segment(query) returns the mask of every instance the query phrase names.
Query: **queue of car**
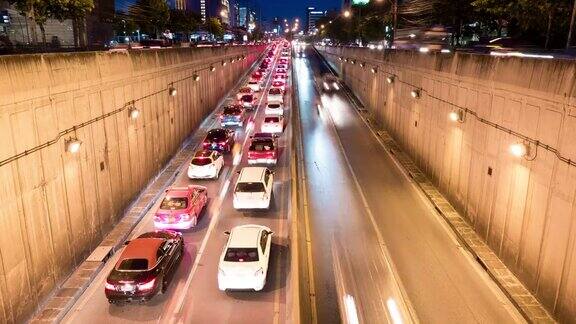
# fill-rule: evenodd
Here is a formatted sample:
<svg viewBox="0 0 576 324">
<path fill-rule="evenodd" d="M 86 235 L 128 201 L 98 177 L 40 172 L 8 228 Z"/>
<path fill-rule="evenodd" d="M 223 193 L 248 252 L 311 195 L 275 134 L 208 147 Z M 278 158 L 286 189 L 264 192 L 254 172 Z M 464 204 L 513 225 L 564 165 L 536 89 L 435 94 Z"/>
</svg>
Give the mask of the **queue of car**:
<svg viewBox="0 0 576 324">
<path fill-rule="evenodd" d="M 187 173 L 188 178 L 195 181 L 203 179 L 217 179 L 225 166 L 224 155 L 232 151 L 236 139 L 234 127 L 244 127 L 249 119 L 247 110 L 258 108 L 259 102 L 257 93 L 266 88 L 266 79 L 270 79 L 270 88 L 266 94 L 265 116 L 259 132 L 250 137 L 250 144 L 247 151 L 247 161 L 250 166 L 241 168 L 234 188 L 232 205 L 236 209 L 270 209 L 273 195 L 274 172 L 265 165 L 276 165 L 278 160 L 278 135 L 284 131 L 284 101 L 290 52 L 289 43 L 284 40 L 271 45 L 256 71 L 251 74 L 246 85 L 238 90 L 234 103 L 227 103 L 219 116 L 221 127 L 209 130 L 188 166 Z M 109 302 L 114 304 L 133 301 L 145 301 L 165 292 L 183 255 L 185 242 L 180 231 L 194 228 L 200 220 L 208 202 L 208 191 L 206 187 L 194 184 L 183 187 L 173 187 L 166 190 L 153 218 L 156 231 L 145 233 L 127 243 L 105 283 L 105 294 Z M 233 289 L 261 291 L 266 284 L 273 232 L 266 226 L 251 224 L 238 226 L 226 232 L 228 239 L 220 257 L 217 276 L 219 289 L 223 291 Z"/>
</svg>

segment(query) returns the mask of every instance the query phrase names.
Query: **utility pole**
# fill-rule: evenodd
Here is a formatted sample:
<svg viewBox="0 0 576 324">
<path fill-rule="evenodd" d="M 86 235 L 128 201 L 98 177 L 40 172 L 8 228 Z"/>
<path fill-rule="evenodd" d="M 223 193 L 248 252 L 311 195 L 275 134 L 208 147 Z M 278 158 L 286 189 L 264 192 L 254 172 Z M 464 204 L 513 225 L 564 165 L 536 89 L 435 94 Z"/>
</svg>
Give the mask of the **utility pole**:
<svg viewBox="0 0 576 324">
<path fill-rule="evenodd" d="M 570 22 L 567 40 L 566 47 L 567 48 L 569 48 L 571 46 L 571 42 L 574 25 L 575 21 L 576 13 L 576 0 L 575 0 L 573 4 L 571 20 Z"/>
<path fill-rule="evenodd" d="M 397 28 L 398 21 L 397 23 L 398 9 L 398 0 L 393 0 L 393 24 L 391 42 L 391 46 L 394 42 Z"/>
</svg>

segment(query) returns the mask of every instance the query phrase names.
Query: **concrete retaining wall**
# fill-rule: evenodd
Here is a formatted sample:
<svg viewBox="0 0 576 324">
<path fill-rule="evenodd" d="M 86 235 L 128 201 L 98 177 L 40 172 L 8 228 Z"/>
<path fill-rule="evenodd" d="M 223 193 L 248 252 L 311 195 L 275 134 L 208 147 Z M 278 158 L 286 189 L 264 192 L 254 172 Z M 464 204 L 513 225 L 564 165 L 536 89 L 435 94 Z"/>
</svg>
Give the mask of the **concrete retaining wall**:
<svg viewBox="0 0 576 324">
<path fill-rule="evenodd" d="M 203 119 L 257 57 L 263 47 L 240 47 L 172 49 L 109 53 L 105 52 L 11 56 L 0 56 L 0 233 L 0 323 L 20 323 L 30 316 L 39 304 L 91 251 L 118 220 L 127 205 L 175 152 L 186 137 Z M 132 100 L 141 112 L 139 119 L 129 119 L 127 109 L 83 126 L 79 125 L 123 107 Z M 75 136 L 84 143 L 77 155 L 65 151 L 65 139 Z M 172 82 L 178 93 L 176 97 L 169 96 L 167 89 Z M 191 77 L 197 70 L 201 80 L 196 82 Z M 25 153 L 15 161 L 7 160 L 19 153 Z M 233 63 L 229 61 L 243 55 L 247 58 Z M 213 73 L 208 68 L 212 63 L 217 69 Z M 222 59 L 228 63 L 222 66 Z"/>
<path fill-rule="evenodd" d="M 468 115 L 463 123 L 449 121 L 448 114 L 459 106 L 476 111 L 480 117 L 554 147 L 566 158 L 576 161 L 576 62 L 572 61 L 491 57 L 465 54 L 426 54 L 398 51 L 390 53 L 362 48 L 320 47 L 320 51 L 342 75 L 347 84 L 452 202 L 468 219 L 475 229 L 507 265 L 561 322 L 576 322 L 576 193 L 576 168 L 561 161 L 551 152 L 538 147 L 537 156 L 532 161 L 512 156 L 509 150 L 510 145 L 521 140 L 506 132 L 487 125 Z M 410 91 L 421 87 L 421 99 L 412 99 Z M 391 84 L 386 83 L 386 77 L 392 75 L 397 79 Z M 374 74 L 369 69 L 378 65 L 378 71 Z M 531 157 L 537 152 L 532 146 Z"/>
</svg>

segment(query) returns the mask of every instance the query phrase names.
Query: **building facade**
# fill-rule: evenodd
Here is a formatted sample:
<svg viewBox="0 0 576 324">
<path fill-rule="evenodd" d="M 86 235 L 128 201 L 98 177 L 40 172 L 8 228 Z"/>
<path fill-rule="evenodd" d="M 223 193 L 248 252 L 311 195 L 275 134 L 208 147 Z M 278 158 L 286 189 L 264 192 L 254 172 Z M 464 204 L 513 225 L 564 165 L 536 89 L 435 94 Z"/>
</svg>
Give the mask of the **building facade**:
<svg viewBox="0 0 576 324">
<path fill-rule="evenodd" d="M 306 31 L 308 34 L 312 34 L 316 29 L 316 22 L 321 18 L 325 17 L 327 13 L 327 11 L 318 10 L 314 7 L 307 7 L 306 24 Z"/>
</svg>

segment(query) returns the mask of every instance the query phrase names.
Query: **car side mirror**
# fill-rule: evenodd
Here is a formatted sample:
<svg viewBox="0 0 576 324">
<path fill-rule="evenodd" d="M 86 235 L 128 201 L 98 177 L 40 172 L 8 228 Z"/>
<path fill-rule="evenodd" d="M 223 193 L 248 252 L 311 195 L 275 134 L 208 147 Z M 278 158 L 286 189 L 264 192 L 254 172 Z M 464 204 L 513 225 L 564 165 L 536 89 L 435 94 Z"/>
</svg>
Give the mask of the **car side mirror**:
<svg viewBox="0 0 576 324">
<path fill-rule="evenodd" d="M 272 135 L 275 137 L 273 138 L 278 138 L 280 137 L 276 134 Z"/>
<path fill-rule="evenodd" d="M 130 240 L 126 240 L 124 243 L 124 245 L 128 245 L 131 241 Z"/>
<path fill-rule="evenodd" d="M 230 231 L 225 231 L 224 234 L 226 235 L 230 235 Z"/>
<path fill-rule="evenodd" d="M 240 174 L 241 171 L 236 171 L 237 174 Z"/>
<path fill-rule="evenodd" d="M 272 231 L 267 231 L 268 236 L 269 235 L 273 235 L 275 233 Z"/>
</svg>

